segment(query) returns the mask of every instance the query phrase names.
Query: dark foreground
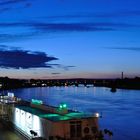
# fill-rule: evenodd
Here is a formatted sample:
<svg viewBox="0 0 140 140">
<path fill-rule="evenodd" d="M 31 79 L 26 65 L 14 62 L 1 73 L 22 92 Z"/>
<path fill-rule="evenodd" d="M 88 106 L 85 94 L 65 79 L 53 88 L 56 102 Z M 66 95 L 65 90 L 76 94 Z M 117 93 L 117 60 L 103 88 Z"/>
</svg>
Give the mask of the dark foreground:
<svg viewBox="0 0 140 140">
<path fill-rule="evenodd" d="M 0 122 L 0 140 L 24 140 L 24 138 L 22 138 L 22 136 L 18 134 L 18 133 L 13 130 L 11 129 L 13 128 L 10 128 L 1 121 Z"/>
</svg>

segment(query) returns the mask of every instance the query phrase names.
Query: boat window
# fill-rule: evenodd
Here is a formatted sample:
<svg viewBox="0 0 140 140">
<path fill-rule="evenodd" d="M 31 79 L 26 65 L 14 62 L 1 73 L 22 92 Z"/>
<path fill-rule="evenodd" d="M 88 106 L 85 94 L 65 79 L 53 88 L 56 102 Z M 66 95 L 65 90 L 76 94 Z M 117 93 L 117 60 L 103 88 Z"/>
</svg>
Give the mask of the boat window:
<svg viewBox="0 0 140 140">
<path fill-rule="evenodd" d="M 92 129 L 91 127 L 92 133 L 96 133 L 97 132 L 97 128 L 96 127 L 92 127 Z"/>
<path fill-rule="evenodd" d="M 81 121 L 74 121 L 70 122 L 70 137 L 72 138 L 81 137 L 82 134 L 81 133 L 82 128 L 81 125 Z"/>
<path fill-rule="evenodd" d="M 87 127 L 84 128 L 84 133 L 88 134 L 89 132 L 89 128 Z"/>
</svg>

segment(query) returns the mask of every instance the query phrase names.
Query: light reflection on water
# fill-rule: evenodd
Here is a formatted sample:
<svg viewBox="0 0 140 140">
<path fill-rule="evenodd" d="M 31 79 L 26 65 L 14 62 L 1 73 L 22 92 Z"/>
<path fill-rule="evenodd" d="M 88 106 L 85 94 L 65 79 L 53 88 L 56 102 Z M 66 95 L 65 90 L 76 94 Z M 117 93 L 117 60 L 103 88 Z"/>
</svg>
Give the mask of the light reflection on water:
<svg viewBox="0 0 140 140">
<path fill-rule="evenodd" d="M 14 92 L 16 96 L 29 101 L 32 99 L 36 99 L 43 100 L 44 103 L 47 104 L 51 105 L 58 106 L 59 103 L 63 102 L 67 103 L 69 108 L 74 109 L 81 111 L 93 113 L 96 112 L 102 113 L 103 118 L 100 118 L 100 126 L 102 129 L 106 128 L 112 130 L 114 134 L 113 139 L 114 140 L 139 140 L 140 138 L 140 120 L 139 122 L 140 114 L 140 90 L 124 90 L 118 89 L 116 93 L 111 93 L 109 88 L 95 87 L 85 88 L 87 87 L 50 87 L 52 88 L 46 87 L 48 88 L 45 87 L 41 88 L 32 88 L 13 90 L 10 92 Z"/>
</svg>

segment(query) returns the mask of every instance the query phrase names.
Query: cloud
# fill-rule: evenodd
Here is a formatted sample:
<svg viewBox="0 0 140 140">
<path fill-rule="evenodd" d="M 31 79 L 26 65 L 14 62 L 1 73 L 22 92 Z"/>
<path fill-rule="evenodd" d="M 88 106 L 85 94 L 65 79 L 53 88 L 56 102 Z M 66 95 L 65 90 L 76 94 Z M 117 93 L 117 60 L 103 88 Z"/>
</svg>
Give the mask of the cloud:
<svg viewBox="0 0 140 140">
<path fill-rule="evenodd" d="M 140 47 L 110 47 L 112 48 L 108 47 L 106 48 L 109 49 L 113 49 L 118 50 L 122 50 L 135 51 L 140 51 Z"/>
<path fill-rule="evenodd" d="M 66 71 L 69 71 L 71 69 L 69 68 L 74 68 L 76 66 L 66 66 L 58 64 L 55 65 L 55 66 L 62 69 Z"/>
<path fill-rule="evenodd" d="M 9 50 L 20 50 L 20 47 L 16 47 L 4 45 L 0 45 L 0 49 L 1 51 L 4 50 L 2 51 Z"/>
<path fill-rule="evenodd" d="M 0 42 L 18 41 L 19 40 L 30 39 L 33 37 L 34 37 L 46 34 L 55 33 L 59 33 L 78 32 L 97 32 L 114 31 L 125 30 L 131 28 L 139 28 L 140 26 L 140 25 L 136 24 L 136 25 L 134 24 L 110 22 L 93 22 L 87 23 L 89 22 L 82 23 L 84 22 L 70 23 L 61 23 L 57 22 L 53 23 L 37 22 L 1 22 L 0 25 L 0 29 L 4 29 L 5 28 L 4 32 L 0 34 Z M 9 33 L 7 33 L 8 30 L 12 29 L 10 30 L 13 30 Z"/>
<path fill-rule="evenodd" d="M 50 73 L 53 75 L 58 75 L 62 73 L 60 73 Z"/>
<path fill-rule="evenodd" d="M 45 33 L 68 32 L 74 32 L 72 31 L 79 32 L 87 32 L 104 31 L 114 31 L 124 28 L 124 29 L 129 28 L 136 27 L 140 27 L 139 25 L 134 25 L 125 23 L 121 23 L 105 22 L 86 23 L 40 23 L 34 22 L 24 23 L 16 22 L 14 23 L 0 23 L 0 27 L 2 28 L 6 27 L 5 28 L 9 27 L 10 28 L 23 27 L 25 30 L 25 27 L 28 28 L 28 32 L 26 33 L 13 35 L 4 34 L 0 34 L 0 39 L 4 37 L 9 38 L 30 36 L 35 35 L 37 33 Z M 31 32 L 33 33 L 30 33 Z"/>
<path fill-rule="evenodd" d="M 140 26 L 140 25 L 136 25 L 124 23 L 107 22 L 103 22 L 85 23 L 47 23 L 41 22 L 43 23 L 33 22 L 12 22 L 2 23 L 1 21 L 0 25 L 0 29 L 5 29 L 3 33 L 0 33 L 0 41 L 1 43 L 6 42 L 21 41 L 23 40 L 35 38 L 35 37 L 45 35 L 50 35 L 51 33 L 55 34 L 56 33 L 62 33 L 79 32 L 100 32 L 113 31 L 126 30 L 132 28 L 139 28 Z M 13 30 L 9 33 L 8 34 L 7 29 L 10 30 L 10 29 Z M 15 32 L 12 32 L 13 31 Z"/>
<path fill-rule="evenodd" d="M 3 12 L 11 10 L 13 8 L 0 8 L 0 13 L 4 13 Z"/>
<path fill-rule="evenodd" d="M 14 47 L 5 45 L 0 45 L 0 68 L 5 68 L 10 69 L 8 68 L 19 69 L 23 69 L 40 68 L 58 68 L 62 69 L 66 71 L 70 70 L 70 68 L 76 67 L 74 66 L 67 66 L 60 64 L 55 64 L 49 63 L 53 61 L 59 60 L 59 59 L 53 56 L 49 56 L 44 52 L 38 52 L 26 50 L 20 50 L 22 49 L 18 47 Z M 61 74 L 59 73 L 51 73 L 54 75 Z"/>
<path fill-rule="evenodd" d="M 117 25 L 108 25 L 104 23 L 102 26 L 100 22 L 98 25 L 97 23 L 62 23 L 44 23 L 28 22 L 24 23 L 20 22 L 11 22 L 9 23 L 0 23 L 0 28 L 4 29 L 5 27 L 4 33 L 1 33 L 0 36 L 0 42 L 19 41 L 17 40 L 31 39 L 32 37 L 39 36 L 43 34 L 57 33 L 75 32 L 83 32 L 106 31 L 110 31 L 115 30 L 113 26 L 119 26 Z M 7 28 L 8 30 L 12 29 L 14 32 L 7 33 Z M 19 28 L 21 29 L 18 29 Z"/>
<path fill-rule="evenodd" d="M 50 64 L 51 67 L 51 65 L 57 68 L 64 69 L 62 70 L 68 71 L 72 68 L 77 67 L 75 66 L 68 66 L 60 64 Z"/>
<path fill-rule="evenodd" d="M 98 26 L 94 24 L 90 23 L 35 23 L 37 24 L 33 24 L 33 27 L 38 30 L 50 32 L 71 32 L 75 31 L 79 32 L 92 31 L 110 31 L 114 30 L 114 29 L 108 26 L 109 27 L 103 26 Z"/>
<path fill-rule="evenodd" d="M 62 67 L 65 71 L 69 71 L 70 69 L 76 67 L 74 66 L 62 66 Z"/>
<path fill-rule="evenodd" d="M 43 17 L 41 18 L 50 19 L 56 20 L 54 19 L 58 20 L 65 19 L 67 20 L 72 19 L 76 20 L 77 18 L 79 21 L 79 17 L 81 19 L 90 19 L 90 21 L 93 17 L 94 19 L 97 18 L 110 18 L 123 17 L 138 16 L 140 16 L 140 10 L 134 10 L 136 11 L 132 10 L 134 11 L 120 11 L 114 12 L 116 11 L 112 12 L 107 12 L 101 13 L 103 12 L 97 13 L 83 13 L 79 14 L 59 15 L 49 16 Z"/>
<path fill-rule="evenodd" d="M 18 27 L 22 27 L 26 28 L 24 27 L 34 30 L 32 29 L 37 30 L 44 30 L 50 32 L 48 31 L 52 32 L 67 31 L 106 31 L 115 30 L 121 28 L 127 28 L 136 27 L 140 27 L 140 25 L 130 24 L 126 23 L 106 22 L 83 22 L 85 23 L 81 22 L 73 23 L 74 22 L 68 23 L 58 23 L 60 22 L 56 23 L 47 23 L 41 22 L 43 23 L 39 22 L 13 22 L 9 23 L 0 23 L 0 27 L 12 27 L 10 28 Z"/>
<path fill-rule="evenodd" d="M 4 34 L 0 34 L 0 42 L 12 42 L 10 41 L 14 42 L 12 41 L 18 41 L 28 39 L 32 39 L 32 37 L 34 37 L 40 34 L 39 32 L 35 32 L 34 30 L 34 32 L 30 31 L 23 33 L 11 33 L 7 34 L 9 33 Z"/>
<path fill-rule="evenodd" d="M 25 6 L 27 8 L 31 7 L 32 5 L 32 3 L 26 3 Z"/>
<path fill-rule="evenodd" d="M 0 67 L 3 68 L 9 68 L 18 69 L 20 68 L 24 69 L 35 68 L 51 68 L 53 67 L 52 63 L 50 66 L 49 62 L 56 60 L 58 60 L 58 58 L 52 56 L 48 56 L 46 53 L 42 52 L 36 52 L 25 50 L 13 50 L 1 49 L 0 52 Z"/>
<path fill-rule="evenodd" d="M 6 6 L 4 5 L 8 6 L 7 5 L 15 4 L 23 2 L 26 2 L 28 0 L 0 0 L 0 6 Z"/>
<path fill-rule="evenodd" d="M 139 28 L 140 26 L 140 25 L 129 24 L 125 23 L 106 22 L 93 22 L 87 23 L 89 22 L 84 23 L 80 22 L 74 23 L 61 23 L 57 22 L 59 23 L 30 23 L 30 25 L 28 26 L 32 27 L 33 30 L 38 31 L 44 33 L 55 33 L 59 32 L 57 33 L 72 32 L 98 32 L 111 31 L 115 31 L 127 29 L 132 28 Z"/>
<path fill-rule="evenodd" d="M 138 26 L 139 28 L 139 23 L 138 25 L 125 23 L 113 22 L 78 22 L 64 23 L 66 22 L 62 23 L 58 22 L 53 23 L 47 22 L 49 23 L 41 22 L 8 22 L 2 23 L 1 21 L 0 26 L 1 27 L 23 27 L 38 28 L 40 29 L 47 28 L 51 30 L 56 30 L 56 29 L 60 30 L 72 28 L 75 29 L 76 27 L 78 31 L 79 28 L 87 29 L 86 28 L 88 29 L 108 27 L 133 27 Z"/>
<path fill-rule="evenodd" d="M 32 6 L 32 2 L 34 1 L 31 0 L 0 0 L 0 13 L 3 13 L 11 10 L 15 10 L 23 8 L 28 8 Z M 15 6 L 18 4 L 20 4 L 20 7 Z"/>
<path fill-rule="evenodd" d="M 4 49 L 8 47 L 7 45 L 0 45 L 0 49 Z"/>
<path fill-rule="evenodd" d="M 124 17 L 129 17 L 133 16 L 131 17 L 136 16 L 140 16 L 140 11 L 138 10 L 136 11 L 121 11 L 109 13 L 101 13 L 96 15 L 96 17 L 100 17 L 109 18 Z"/>
</svg>

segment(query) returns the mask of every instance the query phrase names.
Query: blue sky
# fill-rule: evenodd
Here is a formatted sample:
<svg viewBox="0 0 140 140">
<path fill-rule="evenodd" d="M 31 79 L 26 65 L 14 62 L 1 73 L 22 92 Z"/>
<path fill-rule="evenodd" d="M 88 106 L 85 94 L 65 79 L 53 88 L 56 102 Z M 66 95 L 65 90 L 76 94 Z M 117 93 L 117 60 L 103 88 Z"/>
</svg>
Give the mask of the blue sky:
<svg viewBox="0 0 140 140">
<path fill-rule="evenodd" d="M 130 77 L 140 76 L 140 42 L 139 38 L 140 34 L 140 12 L 139 8 L 140 2 L 139 0 L 69 0 L 0 0 L 0 76 L 7 76 L 13 78 L 39 78 L 43 79 L 54 78 L 116 78 L 121 76 L 121 72 L 124 72 L 125 76 Z"/>
</svg>

